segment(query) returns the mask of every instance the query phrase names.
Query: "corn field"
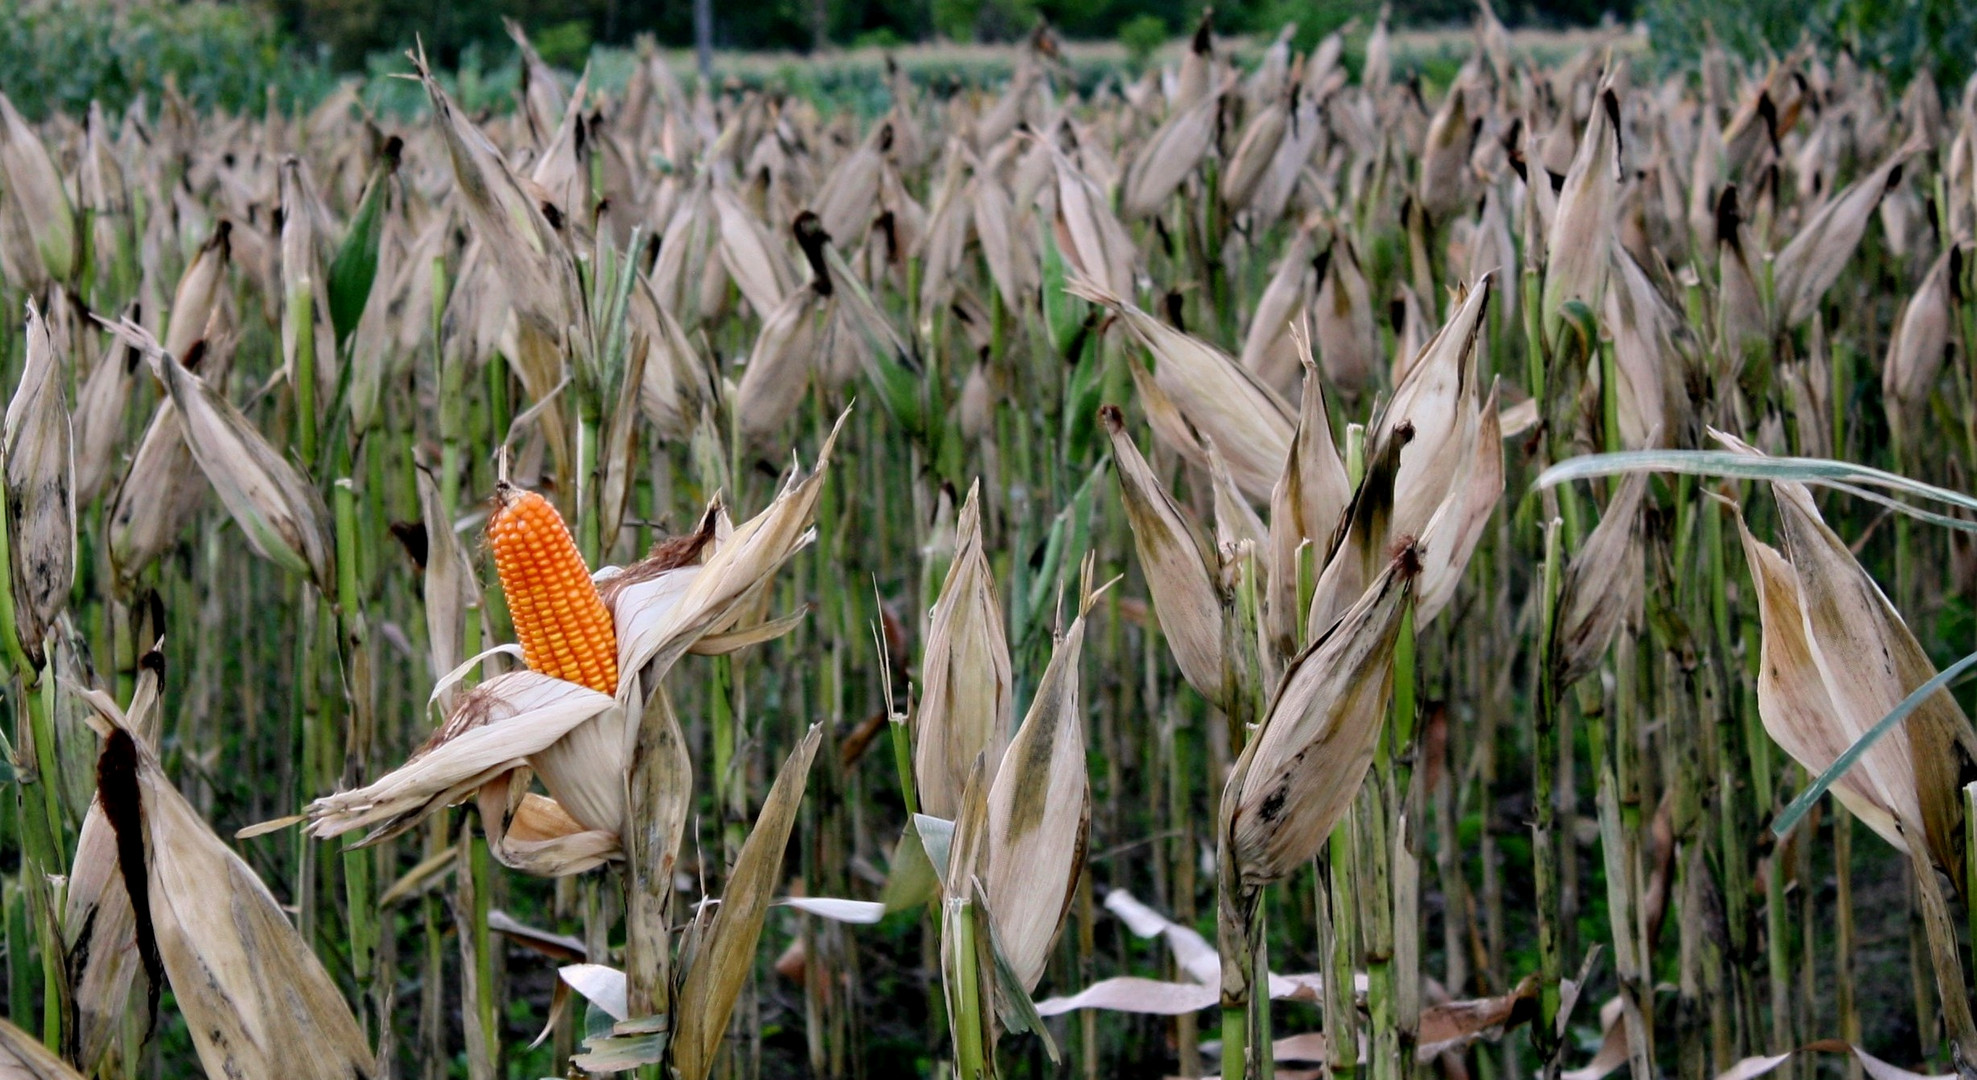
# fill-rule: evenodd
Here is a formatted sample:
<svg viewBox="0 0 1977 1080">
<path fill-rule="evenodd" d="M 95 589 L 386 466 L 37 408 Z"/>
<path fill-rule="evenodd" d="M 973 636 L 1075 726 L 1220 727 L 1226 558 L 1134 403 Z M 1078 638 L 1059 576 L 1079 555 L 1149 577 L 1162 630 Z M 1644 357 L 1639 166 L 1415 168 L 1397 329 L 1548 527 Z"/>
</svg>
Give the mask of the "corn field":
<svg viewBox="0 0 1977 1080">
<path fill-rule="evenodd" d="M 1977 87 L 1896 86 L 1848 53 L 1658 58 L 1620 37 L 1555 63 L 1521 51 L 1484 3 L 1451 83 L 1398 77 L 1386 21 L 1294 55 L 1290 33 L 1242 52 L 1202 27 L 1168 67 L 1079 92 L 1047 28 L 1014 49 L 1014 76 L 990 91 L 922 86 L 895 70 L 877 118 L 739 85 L 682 81 L 650 47 L 621 93 L 549 69 L 522 34 L 511 110 L 470 116 L 415 49 L 403 63 L 427 107 L 410 119 L 372 114 L 349 86 L 308 112 L 202 113 L 177 95 L 30 124 L 0 95 L 0 292 L 23 322 L 4 342 L 0 892 L 6 967 L 0 1077 L 949 1077 L 1847 1077 L 1977 1076 L 1977 737 L 1952 682 L 1977 661 L 1977 371 Z"/>
</svg>

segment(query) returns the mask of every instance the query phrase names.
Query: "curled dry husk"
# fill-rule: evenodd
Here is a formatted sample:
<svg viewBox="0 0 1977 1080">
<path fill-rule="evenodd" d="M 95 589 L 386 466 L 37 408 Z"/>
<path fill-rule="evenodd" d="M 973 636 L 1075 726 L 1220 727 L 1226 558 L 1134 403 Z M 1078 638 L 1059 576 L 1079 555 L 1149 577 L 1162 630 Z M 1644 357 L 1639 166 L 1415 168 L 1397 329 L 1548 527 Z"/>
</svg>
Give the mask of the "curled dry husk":
<svg viewBox="0 0 1977 1080">
<path fill-rule="evenodd" d="M 127 726 L 125 715 L 98 692 L 87 692 L 105 746 L 98 766 L 99 802 L 115 833 L 116 860 L 132 906 L 139 956 L 153 985 L 160 974 L 168 981 L 206 1073 L 216 1076 L 284 1076 L 338 1080 L 375 1076 L 376 1066 L 366 1040 L 332 979 L 254 871 L 218 838 L 165 774 L 152 748 Z"/>
<path fill-rule="evenodd" d="M 1000 761 L 1009 738 L 1013 704 L 1012 665 L 992 571 L 982 541 L 979 482 L 972 486 L 956 523 L 957 547 L 932 613 L 922 667 L 924 687 L 914 724 L 916 789 L 924 812 L 948 820 L 956 816 L 963 787 L 977 756 L 986 753 L 990 762 Z"/>
</svg>

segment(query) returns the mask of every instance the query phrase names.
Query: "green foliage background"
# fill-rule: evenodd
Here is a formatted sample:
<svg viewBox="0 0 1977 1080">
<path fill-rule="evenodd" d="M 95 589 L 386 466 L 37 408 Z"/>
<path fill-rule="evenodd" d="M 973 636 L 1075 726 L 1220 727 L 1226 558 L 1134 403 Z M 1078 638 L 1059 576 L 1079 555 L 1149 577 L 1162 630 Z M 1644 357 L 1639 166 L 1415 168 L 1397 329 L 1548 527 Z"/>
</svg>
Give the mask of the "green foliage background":
<svg viewBox="0 0 1977 1080">
<path fill-rule="evenodd" d="M 502 20 L 519 20 L 550 63 L 573 70 L 590 61 L 605 86 L 630 67 L 623 46 L 644 32 L 673 47 L 692 43 L 691 0 L 457 0 L 189 0 L 180 3 L 114 2 L 110 0 L 0 0 L 0 66 L 7 95 L 32 118 L 54 110 L 78 116 L 95 99 L 115 114 L 138 98 L 156 104 L 169 77 L 194 105 L 235 111 L 264 108 L 270 87 L 284 109 L 310 104 L 351 73 L 367 76 L 366 98 L 382 110 L 417 109 L 417 99 L 383 76 L 403 69 L 402 50 L 419 39 L 471 108 L 505 108 L 515 63 Z M 1638 0 L 1542 0 L 1497 4 L 1510 25 L 1562 26 L 1636 17 L 1646 26 L 1664 68 L 1688 65 L 1711 38 L 1744 58 L 1785 52 L 1804 40 L 1828 50 L 1846 49 L 1900 85 L 1927 69 L 1950 99 L 1977 68 L 1977 5 L 1959 0 Z M 716 41 L 724 49 L 805 51 L 814 46 L 819 17 L 833 45 L 887 47 L 932 40 L 1005 40 L 1021 36 L 1042 17 L 1071 39 L 1114 39 L 1126 46 L 1125 67 L 1138 71 L 1160 42 L 1188 33 L 1201 15 L 1199 0 L 762 0 L 716 6 Z M 1215 5 L 1219 33 L 1269 35 L 1294 22 L 1300 49 L 1356 18 L 1362 34 L 1368 25 L 1366 5 L 1348 0 L 1236 0 Z M 877 68 L 800 64 L 793 60 L 774 74 L 782 88 L 858 109 L 883 106 L 884 84 Z M 1473 15 L 1472 0 L 1400 0 L 1392 10 L 1401 26 L 1459 26 Z M 993 82 L 1005 69 L 957 55 L 944 63 L 910 65 L 909 75 L 924 81 Z M 1080 72 L 1094 83 L 1113 71 Z"/>
</svg>

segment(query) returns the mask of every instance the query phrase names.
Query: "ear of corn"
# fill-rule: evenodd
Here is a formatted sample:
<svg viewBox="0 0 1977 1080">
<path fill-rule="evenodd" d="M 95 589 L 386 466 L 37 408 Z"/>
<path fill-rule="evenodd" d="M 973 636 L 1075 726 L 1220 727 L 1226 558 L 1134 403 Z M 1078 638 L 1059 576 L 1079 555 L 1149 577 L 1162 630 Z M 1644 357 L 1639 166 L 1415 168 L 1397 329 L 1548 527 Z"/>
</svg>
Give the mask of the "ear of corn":
<svg viewBox="0 0 1977 1080">
<path fill-rule="evenodd" d="M 496 495 L 496 509 L 489 519 L 487 536 L 526 663 L 532 670 L 581 685 L 605 694 L 615 694 L 619 677 L 616 636 L 612 619 L 558 510 L 540 494 L 504 486 Z"/>
</svg>

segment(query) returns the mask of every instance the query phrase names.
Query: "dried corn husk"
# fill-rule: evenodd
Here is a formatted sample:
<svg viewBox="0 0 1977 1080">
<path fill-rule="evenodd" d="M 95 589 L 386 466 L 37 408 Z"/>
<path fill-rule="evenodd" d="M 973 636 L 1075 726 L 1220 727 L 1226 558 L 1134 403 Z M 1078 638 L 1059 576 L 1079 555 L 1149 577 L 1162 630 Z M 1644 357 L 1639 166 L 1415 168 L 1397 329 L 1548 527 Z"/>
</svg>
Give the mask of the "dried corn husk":
<svg viewBox="0 0 1977 1080">
<path fill-rule="evenodd" d="M 1649 474 L 1632 473 L 1617 486 L 1597 527 L 1589 534 L 1565 570 L 1558 612 L 1549 645 L 1556 685 L 1569 686 L 1591 672 L 1624 622 L 1639 620 L 1646 564 L 1639 524 Z"/>
<path fill-rule="evenodd" d="M 1875 169 L 1843 189 L 1807 218 L 1790 243 L 1776 255 L 1773 272 L 1778 316 L 1783 326 L 1794 326 L 1808 319 L 1824 294 L 1840 276 L 1864 234 L 1871 216 L 1884 193 L 1899 180 L 1899 172 L 1908 159 L 1925 148 L 1922 140 L 1913 137 L 1894 151 Z"/>
<path fill-rule="evenodd" d="M 1110 436 L 1115 463 L 1138 558 L 1153 598 L 1160 625 L 1184 677 L 1209 701 L 1222 704 L 1232 691 L 1232 673 L 1225 657 L 1225 626 L 1222 599 L 1216 585 L 1218 563 L 1193 517 L 1171 498 L 1124 429 L 1123 417 L 1115 406 L 1103 407 L 1100 417 Z"/>
<path fill-rule="evenodd" d="M 1123 226 L 1108 208 L 1108 201 L 1097 183 L 1053 145 L 1050 149 L 1056 172 L 1058 243 L 1068 261 L 1109 295 L 1128 298 L 1135 293 L 1134 269 L 1138 251 Z M 978 232 L 992 227 L 988 221 L 979 222 Z"/>
<path fill-rule="evenodd" d="M 76 1060 L 93 1071 L 110 1049 L 122 1025 L 130 990 L 140 971 L 135 916 L 118 867 L 117 838 L 100 802 L 92 800 L 79 833 L 67 891 L 63 943 L 70 960 L 78 1024 L 75 1041 Z M 164 657 L 155 649 L 141 658 L 137 682 L 128 711 L 99 691 L 79 691 L 78 696 L 155 750 L 161 726 L 158 704 Z M 151 986 L 150 1008 L 155 1011 L 158 986 Z"/>
<path fill-rule="evenodd" d="M 0 1019 L 0 1078 L 7 1080 L 84 1080 L 83 1076 L 32 1036 L 4 1019 Z"/>
<path fill-rule="evenodd" d="M 299 377 L 298 350 L 304 334 L 312 338 L 315 406 L 319 413 L 327 413 L 338 382 L 338 352 L 329 308 L 328 283 L 321 257 L 322 242 L 315 225 L 324 212 L 297 158 L 290 157 L 280 167 L 282 222 L 280 232 L 281 328 L 284 374 L 293 386 Z"/>
<path fill-rule="evenodd" d="M 22 283 L 38 289 L 46 282 L 69 282 L 75 275 L 80 255 L 80 237 L 76 217 L 61 176 L 43 143 L 5 95 L 0 93 L 0 180 L 5 182 L 5 199 L 0 201 L 1 234 L 29 237 L 35 257 L 31 260 L 11 251 L 8 258 L 19 269 L 36 271 L 37 280 Z"/>
<path fill-rule="evenodd" d="M 1420 562 L 1411 544 L 1400 551 L 1337 623 L 1291 661 L 1273 694 L 1262 724 L 1246 746 L 1223 792 L 1221 816 L 1240 880 L 1247 890 L 1281 879 L 1309 864 L 1353 799 L 1370 764 L 1391 687 L 1393 652 Z"/>
<path fill-rule="evenodd" d="M 28 307 L 26 356 L 19 385 L 6 410 L 4 430 L 4 505 L 13 596 L 15 630 L 21 646 L 37 669 L 45 662 L 44 642 L 57 616 L 66 607 L 73 582 L 77 543 L 71 423 L 63 388 L 67 379 L 46 322 L 31 302 Z"/>
<path fill-rule="evenodd" d="M 1758 687 L 1759 714 L 1768 735 L 1796 761 L 1815 775 L 1822 773 L 1848 748 L 1846 729 L 1823 682 L 1808 639 L 1800 603 L 1798 574 L 1780 552 L 1756 539 L 1738 515 L 1744 550 L 1756 590 L 1762 627 Z M 1829 790 L 1854 814 L 1891 845 L 1904 852 L 1908 851 L 1893 810 L 1862 767 L 1843 773 Z M 1897 759 L 1904 755 L 1906 730 L 1897 729 L 1884 738 Z"/>
<path fill-rule="evenodd" d="M 1079 668 L 1085 619 L 1095 598 L 1087 591 L 1079 614 L 1060 637 L 1020 729 L 1008 746 L 987 792 L 986 867 L 981 879 L 998 948 L 1025 992 L 1033 991 L 1042 976 L 1049 952 L 1074 896 L 1083 865 L 1090 820 L 1090 796 L 1086 767 Z"/>
<path fill-rule="evenodd" d="M 465 799 L 483 786 L 526 764 L 529 756 L 547 749 L 571 730 L 614 707 L 613 698 L 573 683 L 525 670 L 494 676 L 466 693 L 433 739 L 404 765 L 374 784 L 315 800 L 308 809 L 308 834 L 323 839 L 370 827 L 365 843 L 374 843 L 406 831 L 432 811 Z M 618 821 L 592 823 L 616 829 Z"/>
<path fill-rule="evenodd" d="M 1628 449 L 1643 449 L 1653 445 L 1673 445 L 1675 429 L 1686 421 L 1686 323 L 1664 298 L 1635 257 L 1624 249 L 1615 249 L 1609 287 L 1604 300 L 1604 319 L 1613 336 L 1617 407 L 1622 445 Z"/>
<path fill-rule="evenodd" d="M 177 409 L 187 447 L 256 552 L 292 572 L 309 576 L 326 594 L 334 589 L 334 565 L 328 513 L 320 495 L 221 393 L 166 352 L 140 328 L 125 321 L 114 329 L 125 342 L 143 350 Z"/>
<path fill-rule="evenodd" d="M 1428 128 L 1427 139 L 1420 156 L 1418 195 L 1423 209 L 1438 222 L 1444 220 L 1462 205 L 1466 198 L 1466 173 L 1474 134 L 1466 101 L 1467 82 L 1459 77 L 1444 99 Z"/>
<path fill-rule="evenodd" d="M 1221 105 L 1220 93 L 1203 95 L 1200 100 L 1177 110 L 1140 146 L 1127 172 L 1121 200 L 1121 212 L 1129 219 L 1143 218 L 1157 213 L 1199 164 L 1213 146 L 1217 132 L 1217 115 Z"/>
<path fill-rule="evenodd" d="M 982 536 L 979 480 L 971 489 L 956 522 L 957 548 L 933 610 L 922 665 L 924 688 L 914 725 L 916 790 L 924 813 L 950 819 L 956 816 L 963 785 L 977 757 L 985 754 L 989 762 L 1001 762 L 1010 734 L 1014 692 L 1011 660 L 1003 626 L 1003 618 Z"/>
<path fill-rule="evenodd" d="M 1822 520 L 1805 485 L 1774 480 L 1784 551 L 1798 577 L 1798 605 L 1809 651 L 1841 726 L 1840 738 L 1850 746 L 1915 689 L 1934 676 L 1936 670 L 1904 622 L 1846 546 Z M 1904 721 L 1900 739 L 1884 738 L 1869 748 L 1860 765 L 1915 855 L 1918 838 L 1929 862 L 1960 882 L 1964 855 L 1962 778 L 1977 768 L 1977 734 L 1946 689 L 1929 697 Z M 1739 441 L 1719 435 L 1734 450 L 1753 452 Z M 1818 709 L 1820 702 L 1797 703 L 1801 709 Z"/>
<path fill-rule="evenodd" d="M 1563 305 L 1576 299 L 1596 308 L 1605 282 L 1620 192 L 1621 172 L 1621 119 L 1618 95 L 1610 73 L 1599 89 L 1597 102 L 1558 198 L 1558 206 L 1548 238 L 1542 306 L 1547 335 L 1557 334 Z"/>
<path fill-rule="evenodd" d="M 1318 292 L 1311 308 L 1318 357 L 1327 379 L 1347 393 L 1357 394 L 1371 387 L 1380 369 L 1380 348 L 1369 286 L 1351 243 L 1337 240 L 1321 257 Z"/>
<path fill-rule="evenodd" d="M 1319 274 L 1313 258 L 1314 243 L 1310 231 L 1300 231 L 1286 248 L 1270 281 L 1258 298 L 1243 345 L 1239 362 L 1273 388 L 1285 392 L 1302 373 L 1299 363 L 1299 351 L 1291 336 L 1292 321 L 1302 317 L 1316 290 Z"/>
<path fill-rule="evenodd" d="M 1153 379 L 1193 429 L 1214 442 L 1227 460 L 1235 480 L 1251 498 L 1267 499 L 1282 470 L 1296 426 L 1296 414 L 1271 388 L 1233 358 L 1196 337 L 1180 332 L 1091 280 L 1075 277 L 1066 286 L 1071 294 L 1115 309 L 1131 332 L 1154 357 Z M 1183 443 L 1174 447 L 1188 454 L 1192 447 Z M 1189 453 L 1196 460 L 1205 463 L 1205 455 Z"/>
<path fill-rule="evenodd" d="M 222 842 L 166 776 L 153 751 L 111 715 L 98 712 L 96 722 L 106 741 L 99 769 L 99 797 L 119 838 L 119 864 L 135 910 L 140 951 L 155 952 L 207 1074 L 223 1076 L 284 1076 L 338 1080 L 375 1076 L 376 1066 L 364 1036 L 333 981 L 252 869 Z"/>
<path fill-rule="evenodd" d="M 1916 421 L 1923 415 L 1949 346 L 1953 319 L 1953 304 L 1962 275 L 1961 247 L 1952 246 L 1937 259 L 1898 316 L 1883 369 L 1883 393 L 1887 404 L 1891 426 L 1898 434 L 1915 431 Z"/>
<path fill-rule="evenodd" d="M 1279 656 L 1289 658 L 1304 645 L 1298 636 L 1300 566 L 1307 546 L 1314 575 L 1323 566 L 1352 494 L 1348 474 L 1333 439 L 1320 380 L 1307 333 L 1294 330 L 1293 336 L 1304 370 L 1299 424 L 1284 471 L 1272 493 L 1268 531 L 1269 589 L 1265 613 L 1266 629 Z"/>
<path fill-rule="evenodd" d="M 1421 539 L 1422 570 L 1416 585 L 1416 628 L 1428 626 L 1450 602 L 1504 489 L 1503 437 L 1501 427 L 1498 390 L 1495 386 L 1478 415 L 1471 452 L 1464 458 L 1446 497 L 1424 528 Z"/>
<path fill-rule="evenodd" d="M 215 225 L 209 239 L 201 246 L 180 277 L 172 300 L 167 331 L 163 337 L 165 351 L 182 359 L 186 358 L 195 343 L 208 335 L 208 329 L 222 301 L 226 288 L 227 269 L 231 258 L 231 222 L 222 218 Z"/>
</svg>

